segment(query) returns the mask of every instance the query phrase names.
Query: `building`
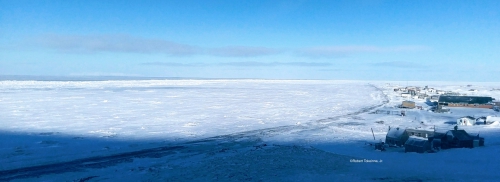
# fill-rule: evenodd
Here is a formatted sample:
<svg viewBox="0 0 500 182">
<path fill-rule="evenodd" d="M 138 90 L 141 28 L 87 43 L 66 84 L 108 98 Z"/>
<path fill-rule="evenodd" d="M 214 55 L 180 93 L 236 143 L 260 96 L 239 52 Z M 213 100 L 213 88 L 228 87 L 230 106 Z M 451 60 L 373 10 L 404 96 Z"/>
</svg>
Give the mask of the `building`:
<svg viewBox="0 0 500 182">
<path fill-rule="evenodd" d="M 492 97 L 469 96 L 460 96 L 440 95 L 438 101 L 438 105 L 452 107 L 462 107 L 481 108 L 485 108 L 490 109 L 494 107 L 491 103 L 493 99 Z"/>
<path fill-rule="evenodd" d="M 412 97 L 411 96 L 411 94 L 409 93 L 401 93 L 401 97 L 408 98 Z"/>
<path fill-rule="evenodd" d="M 432 95 L 429 99 L 430 102 L 438 102 L 440 96 L 438 95 Z"/>
<path fill-rule="evenodd" d="M 432 150 L 432 146 L 430 141 L 424 138 L 412 136 L 405 142 L 404 148 L 405 146 L 405 153 L 408 152 L 415 152 L 420 153 L 431 152 Z"/>
<path fill-rule="evenodd" d="M 414 89 L 408 89 L 407 92 L 412 96 L 413 96 L 417 95 L 417 91 Z"/>
<path fill-rule="evenodd" d="M 389 130 L 387 133 L 385 143 L 389 145 L 399 146 L 403 146 L 408 139 L 409 137 L 405 130 L 398 127 L 396 128 L 390 128 L 389 126 Z"/>
<path fill-rule="evenodd" d="M 458 119 L 457 120 L 457 125 L 459 125 L 470 126 L 475 125 L 476 119 L 476 118 L 469 116 L 465 116 L 463 117 L 462 117 Z"/>
<path fill-rule="evenodd" d="M 408 108 L 412 109 L 416 107 L 415 104 L 415 102 L 411 101 L 403 101 L 401 107 L 404 108 Z"/>
<path fill-rule="evenodd" d="M 408 129 L 394 128 L 389 128 L 389 130 L 387 133 L 385 143 L 389 145 L 400 146 L 404 146 L 409 137 L 411 137 L 432 138 L 434 135 L 434 131 L 424 130 L 414 129 L 406 128 Z"/>
<path fill-rule="evenodd" d="M 456 129 L 454 130 L 450 130 L 443 134 L 438 134 L 436 135 L 441 136 L 441 146 L 443 149 L 452 148 L 471 148 L 480 146 L 484 146 L 484 138 L 478 136 L 472 136 L 468 134 L 465 130 L 460 130 Z"/>
</svg>

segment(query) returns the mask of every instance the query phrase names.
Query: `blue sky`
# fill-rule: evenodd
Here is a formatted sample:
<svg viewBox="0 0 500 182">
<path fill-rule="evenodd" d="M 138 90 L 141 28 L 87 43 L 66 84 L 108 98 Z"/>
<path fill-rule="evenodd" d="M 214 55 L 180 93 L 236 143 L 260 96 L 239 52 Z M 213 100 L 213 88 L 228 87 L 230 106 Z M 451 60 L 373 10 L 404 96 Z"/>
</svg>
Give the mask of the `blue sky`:
<svg viewBox="0 0 500 182">
<path fill-rule="evenodd" d="M 0 0 L 0 75 L 103 76 L 143 76 L 166 77 L 298 79 L 415 80 L 498 81 L 497 71 L 500 67 L 500 1 L 353 1 L 281 1 L 277 0 L 221 1 L 188 0 L 178 1 L 86 1 Z"/>
</svg>

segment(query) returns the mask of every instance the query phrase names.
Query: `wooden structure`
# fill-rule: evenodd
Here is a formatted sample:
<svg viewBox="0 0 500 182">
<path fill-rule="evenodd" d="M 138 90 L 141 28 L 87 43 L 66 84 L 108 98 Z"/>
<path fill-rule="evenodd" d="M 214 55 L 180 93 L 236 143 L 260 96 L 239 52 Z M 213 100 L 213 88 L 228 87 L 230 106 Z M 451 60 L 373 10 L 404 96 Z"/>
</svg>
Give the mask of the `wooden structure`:
<svg viewBox="0 0 500 182">
<path fill-rule="evenodd" d="M 412 109 L 416 107 L 415 104 L 415 102 L 411 101 L 403 101 L 401 107 L 404 108 L 408 108 Z"/>
</svg>

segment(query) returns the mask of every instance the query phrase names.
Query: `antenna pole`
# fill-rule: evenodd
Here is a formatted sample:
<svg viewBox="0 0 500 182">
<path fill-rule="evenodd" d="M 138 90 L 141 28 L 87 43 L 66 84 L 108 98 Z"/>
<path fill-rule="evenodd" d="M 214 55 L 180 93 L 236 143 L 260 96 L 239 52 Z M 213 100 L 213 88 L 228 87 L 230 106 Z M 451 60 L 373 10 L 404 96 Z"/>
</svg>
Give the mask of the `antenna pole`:
<svg viewBox="0 0 500 182">
<path fill-rule="evenodd" d="M 372 127 L 371 129 L 372 133 L 374 139 L 375 141 L 375 138 L 374 133 Z"/>
</svg>

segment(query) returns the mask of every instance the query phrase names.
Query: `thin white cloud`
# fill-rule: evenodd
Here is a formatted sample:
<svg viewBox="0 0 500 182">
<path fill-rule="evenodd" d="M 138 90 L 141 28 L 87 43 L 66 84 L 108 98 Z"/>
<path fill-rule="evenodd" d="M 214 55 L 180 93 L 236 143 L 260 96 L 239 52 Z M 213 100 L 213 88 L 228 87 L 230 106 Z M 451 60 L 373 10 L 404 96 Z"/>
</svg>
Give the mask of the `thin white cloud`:
<svg viewBox="0 0 500 182">
<path fill-rule="evenodd" d="M 277 54 L 283 52 L 282 50 L 264 47 L 260 47 L 238 46 L 226 46 L 228 47 L 224 47 L 207 49 L 207 53 L 210 55 L 216 56 L 227 57 L 253 57 L 271 55 Z"/>
<path fill-rule="evenodd" d="M 275 55 L 285 53 L 312 58 L 332 58 L 365 53 L 387 53 L 410 52 L 430 50 L 430 48 L 423 46 L 394 46 L 390 47 L 372 46 L 360 45 L 362 46 L 326 46 L 308 47 L 293 49 L 252 46 L 236 46 L 214 47 L 202 47 L 194 45 L 185 44 L 159 39 L 144 38 L 125 35 L 68 35 L 50 34 L 36 38 L 35 43 L 39 46 L 46 47 L 57 50 L 67 52 L 87 53 L 108 52 L 140 53 L 147 54 L 151 54 L 158 53 L 173 56 L 182 56 L 205 55 L 220 57 L 254 57 Z"/>
<path fill-rule="evenodd" d="M 228 66 L 247 67 L 265 67 L 284 66 L 289 66 L 308 67 L 324 67 L 333 65 L 331 63 L 317 62 L 268 62 L 270 63 L 264 62 L 255 62 L 249 61 L 251 62 L 235 62 L 221 63 L 220 65 Z"/>
<path fill-rule="evenodd" d="M 199 47 L 183 44 L 173 42 L 160 39 L 148 39 L 135 37 L 124 35 L 93 35 L 89 36 L 73 35 L 58 35 L 52 34 L 41 37 L 37 40 L 37 43 L 47 47 L 62 51 L 73 52 L 91 53 L 98 52 L 117 52 L 140 53 L 162 53 L 177 56 L 199 54 L 203 51 Z"/>
<path fill-rule="evenodd" d="M 215 63 L 211 64 L 203 63 L 189 63 L 155 62 L 148 62 L 142 63 L 139 65 L 146 66 L 155 66 L 176 67 L 193 67 L 216 66 L 221 66 L 244 67 L 276 67 L 280 66 L 309 67 L 327 67 L 332 65 L 331 63 L 319 62 L 263 62 L 251 61 L 248 61 L 244 62 L 233 62 Z"/>
<path fill-rule="evenodd" d="M 142 63 L 139 65 L 146 66 L 157 66 L 174 67 L 196 67 L 207 66 L 207 64 L 199 63 L 184 63 L 166 62 L 144 62 L 146 63 Z"/>
<path fill-rule="evenodd" d="M 369 46 L 325 46 L 321 47 L 317 47 L 301 48 L 294 51 L 297 55 L 316 58 L 327 57 L 342 57 L 347 56 L 352 54 L 369 53 L 388 53 L 403 52 L 407 52 L 422 51 L 430 49 L 424 46 L 395 46 L 391 47 Z"/>
<path fill-rule="evenodd" d="M 401 61 L 386 61 L 388 62 L 383 62 L 373 63 L 370 65 L 377 67 L 382 67 L 397 68 L 416 69 L 422 69 L 429 68 L 428 66 L 423 64 L 411 62 Z"/>
<path fill-rule="evenodd" d="M 132 74 L 120 73 L 116 73 L 98 72 L 84 72 L 82 73 L 72 73 L 68 76 L 90 76 L 94 77 L 99 76 L 105 76 L 122 77 L 138 76 L 142 76 L 138 74 Z"/>
</svg>

